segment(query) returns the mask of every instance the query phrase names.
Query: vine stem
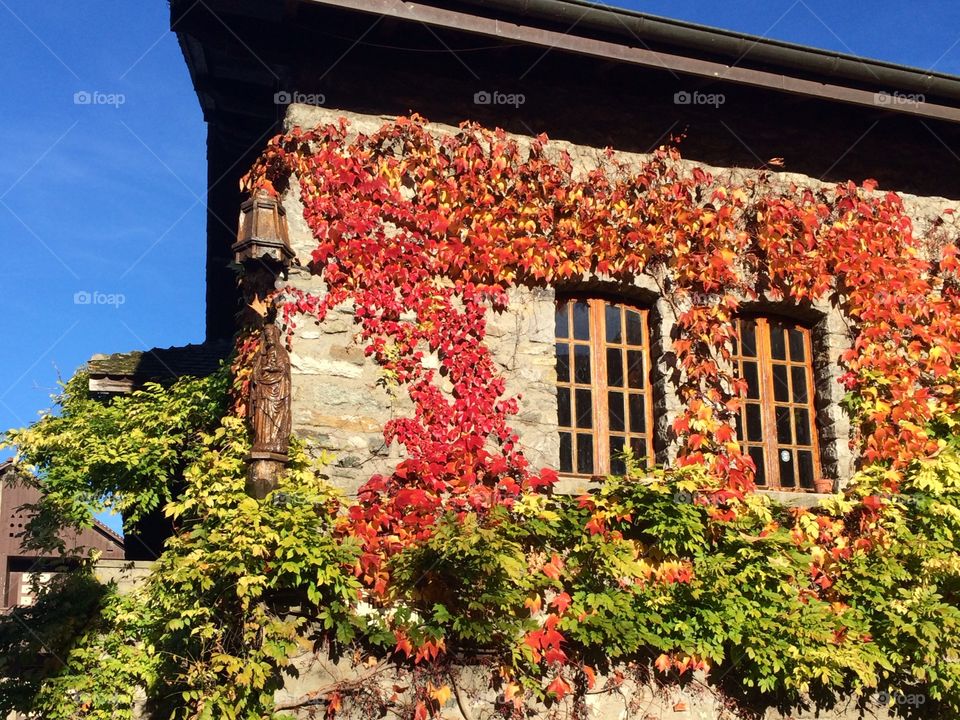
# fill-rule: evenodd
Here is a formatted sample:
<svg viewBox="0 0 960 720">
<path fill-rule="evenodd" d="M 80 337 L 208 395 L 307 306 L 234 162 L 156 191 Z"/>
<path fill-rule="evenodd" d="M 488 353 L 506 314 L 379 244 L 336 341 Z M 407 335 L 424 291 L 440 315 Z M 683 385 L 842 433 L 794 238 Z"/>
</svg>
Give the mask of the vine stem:
<svg viewBox="0 0 960 720">
<path fill-rule="evenodd" d="M 384 671 L 388 666 L 386 662 L 382 662 L 369 672 L 353 680 L 340 680 L 303 696 L 293 701 L 278 704 L 273 708 L 278 711 L 295 709 L 311 705 L 319 704 L 328 695 L 332 692 L 345 691 L 362 687 L 369 681 Z"/>
<path fill-rule="evenodd" d="M 448 671 L 448 676 L 450 680 L 452 689 L 460 712 L 465 720 L 473 720 L 472 716 L 466 706 L 461 696 L 461 694 L 452 671 Z"/>
</svg>

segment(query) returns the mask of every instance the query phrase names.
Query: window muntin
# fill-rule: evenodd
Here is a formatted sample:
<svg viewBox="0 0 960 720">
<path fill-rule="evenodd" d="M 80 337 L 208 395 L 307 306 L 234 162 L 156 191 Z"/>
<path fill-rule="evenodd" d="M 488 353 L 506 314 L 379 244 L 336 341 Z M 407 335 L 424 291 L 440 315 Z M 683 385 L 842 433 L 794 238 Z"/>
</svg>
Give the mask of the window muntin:
<svg viewBox="0 0 960 720">
<path fill-rule="evenodd" d="M 812 490 L 821 473 L 813 406 L 814 391 L 810 338 L 808 329 L 784 321 L 759 317 L 737 319 L 737 340 L 734 345 L 733 360 L 735 374 L 746 381 L 747 387 L 736 422 L 737 436 L 742 448 L 751 456 L 757 468 L 756 485 L 774 488 Z"/>
<path fill-rule="evenodd" d="M 597 298 L 571 298 L 558 301 L 556 317 L 556 352 L 558 419 L 560 434 L 560 471 L 567 474 L 588 475 L 623 474 L 626 468 L 621 455 L 628 446 L 637 460 L 645 461 L 653 458 L 648 315 L 646 310 Z"/>
</svg>

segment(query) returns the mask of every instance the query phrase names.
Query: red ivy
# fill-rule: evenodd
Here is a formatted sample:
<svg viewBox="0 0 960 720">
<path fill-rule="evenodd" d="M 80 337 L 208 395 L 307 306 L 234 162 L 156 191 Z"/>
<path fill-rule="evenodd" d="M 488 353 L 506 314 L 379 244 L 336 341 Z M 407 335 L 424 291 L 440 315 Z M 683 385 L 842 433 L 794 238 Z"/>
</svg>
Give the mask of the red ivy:
<svg viewBox="0 0 960 720">
<path fill-rule="evenodd" d="M 508 505 L 522 492 L 552 485 L 554 472 L 530 470 L 507 419 L 518 409 L 517 398 L 504 398 L 505 384 L 485 344 L 487 310 L 506 308 L 509 288 L 571 282 L 598 274 L 628 283 L 644 273 L 657 281 L 676 313 L 678 335 L 674 340 L 683 410 L 673 426 L 680 448 L 677 464 L 701 464 L 724 485 L 723 497 L 733 501 L 753 489 L 753 463 L 738 448 L 731 424 L 745 387 L 728 370 L 735 316 L 741 301 L 756 298 L 760 289 L 802 304 L 828 297 L 841 307 L 855 332 L 855 345 L 843 357 L 845 386 L 868 400 L 857 423 L 863 460 L 898 468 L 939 448 L 927 428 L 936 417 L 957 412 L 959 402 L 947 377 L 956 372 L 960 341 L 957 247 L 947 244 L 938 263 L 925 259 L 899 196 L 875 192 L 875 183 L 843 184 L 825 191 L 779 186 L 764 174 L 739 184 L 722 182 L 703 170 L 684 167 L 675 148 L 663 147 L 638 164 L 627 166 L 609 151 L 596 169 L 578 177 L 566 152 L 551 150 L 544 135 L 524 145 L 504 133 L 465 123 L 454 135 L 430 132 L 422 118 L 413 115 L 387 123 L 373 135 L 350 135 L 346 121 L 275 137 L 244 181 L 247 188 L 285 186 L 292 175 L 298 179 L 305 218 L 316 240 L 310 268 L 326 282 L 323 295 L 288 287 L 281 295 L 283 317 L 290 328 L 301 314 L 321 321 L 333 307 L 352 301 L 367 354 L 410 393 L 414 415 L 387 423 L 384 437 L 405 447 L 405 458 L 391 475 L 371 477 L 349 514 L 349 530 L 365 543 L 360 572 L 375 591 L 385 593 L 389 580 L 383 559 L 425 538 L 442 513 L 483 513 L 498 503 Z M 546 627 L 527 639 L 534 651 L 563 654 Z M 685 582 L 687 569 L 681 564 L 665 582 Z M 818 566 L 814 581 L 823 587 L 830 579 Z M 603 532 L 602 520 L 589 531 Z"/>
</svg>

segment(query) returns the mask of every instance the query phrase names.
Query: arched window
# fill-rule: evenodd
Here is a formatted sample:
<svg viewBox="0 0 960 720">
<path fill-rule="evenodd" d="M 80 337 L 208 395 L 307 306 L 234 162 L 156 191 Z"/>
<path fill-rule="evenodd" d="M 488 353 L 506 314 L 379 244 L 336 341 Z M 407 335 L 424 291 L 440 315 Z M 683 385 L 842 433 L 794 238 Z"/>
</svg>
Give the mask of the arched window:
<svg viewBox="0 0 960 720">
<path fill-rule="evenodd" d="M 810 335 L 806 328 L 783 320 L 763 317 L 745 318 L 737 319 L 737 342 L 734 348 L 734 368 L 737 376 L 746 380 L 747 390 L 736 424 L 738 440 L 757 466 L 756 481 L 758 485 L 773 488 L 812 490 L 821 473 L 814 415 L 814 391 Z"/>
<path fill-rule="evenodd" d="M 648 314 L 644 309 L 596 298 L 566 298 L 558 301 L 556 317 L 556 352 L 558 419 L 560 435 L 560 472 L 570 474 L 594 476 L 621 474 L 626 470 L 621 454 L 629 447 L 638 461 L 653 461 Z"/>
</svg>

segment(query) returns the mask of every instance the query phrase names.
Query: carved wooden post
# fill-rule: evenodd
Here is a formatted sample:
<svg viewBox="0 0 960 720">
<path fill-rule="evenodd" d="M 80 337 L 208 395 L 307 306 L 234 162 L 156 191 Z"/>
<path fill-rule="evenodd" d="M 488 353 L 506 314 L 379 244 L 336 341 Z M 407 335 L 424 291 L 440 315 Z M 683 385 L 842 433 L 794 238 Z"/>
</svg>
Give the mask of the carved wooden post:
<svg viewBox="0 0 960 720">
<path fill-rule="evenodd" d="M 266 325 L 261 332 L 261 343 L 253 362 L 249 398 L 247 406 L 247 417 L 252 430 L 253 442 L 249 458 L 247 493 L 260 500 L 276 486 L 277 475 L 286 466 L 291 429 L 291 394 L 290 361 L 281 339 L 278 327 L 272 323 Z"/>
<path fill-rule="evenodd" d="M 237 265 L 242 267 L 240 283 L 245 305 L 240 317 L 240 325 L 260 331 L 260 347 L 253 359 L 247 414 L 253 442 L 250 455 L 246 488 L 249 495 L 260 500 L 276 487 L 277 477 L 288 461 L 287 454 L 292 423 L 290 405 L 291 390 L 290 361 L 275 322 L 275 309 L 263 302 L 274 289 L 277 277 L 286 270 L 294 255 L 289 245 L 284 208 L 275 193 L 260 187 L 241 205 L 237 241 L 232 247 Z"/>
</svg>

